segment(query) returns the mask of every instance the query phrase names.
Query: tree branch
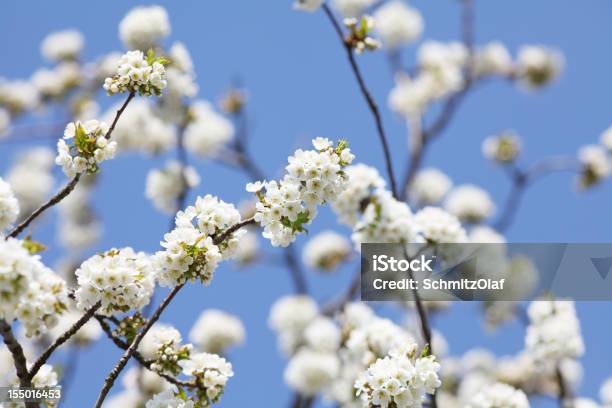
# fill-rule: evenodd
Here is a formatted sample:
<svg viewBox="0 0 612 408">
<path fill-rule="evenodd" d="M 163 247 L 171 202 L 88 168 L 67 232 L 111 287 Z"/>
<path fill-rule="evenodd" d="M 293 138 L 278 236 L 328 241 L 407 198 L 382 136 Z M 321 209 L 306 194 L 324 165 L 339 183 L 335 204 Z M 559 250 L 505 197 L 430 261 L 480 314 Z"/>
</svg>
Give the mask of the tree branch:
<svg viewBox="0 0 612 408">
<path fill-rule="evenodd" d="M 158 320 L 165 309 L 184 286 L 184 282 L 174 287 L 158 307 L 151 317 L 136 336 L 116 365 L 107 377 L 101 390 L 94 406 L 96 408 L 100 408 L 105 399 L 117 378 L 127 364 L 129 360 L 135 353 L 143 338 L 153 325 Z"/>
<path fill-rule="evenodd" d="M 37 218 L 48 209 L 59 203 L 71 193 L 78 183 L 82 175 L 79 173 L 61 190 L 54 196 L 50 198 L 47 202 L 42 205 L 16 227 L 7 235 L 6 240 L 10 237 L 15 238 L 20 234 Z M 119 119 L 125 110 L 130 101 L 134 98 L 135 93 L 132 91 L 117 112 L 110 127 L 105 136 L 106 139 L 110 139 L 111 136 Z"/>
<path fill-rule="evenodd" d="M 93 316 L 100 307 L 102 303 L 98 302 L 90 308 L 65 332 L 60 336 L 46 349 L 32 366 L 29 371 L 28 376 L 30 380 L 37 374 L 40 368 L 44 365 L 55 350 L 67 341 L 81 329 Z"/>
<path fill-rule="evenodd" d="M 399 198 L 390 151 L 387 138 L 378 106 L 368 89 L 360 69 L 356 61 L 353 49 L 344 36 L 342 29 L 328 5 L 324 3 L 322 7 L 338 36 L 346 52 L 351 68 L 359 86 L 359 88 L 374 118 L 377 131 L 383 150 L 386 168 L 392 193 L 395 198 Z"/>
</svg>

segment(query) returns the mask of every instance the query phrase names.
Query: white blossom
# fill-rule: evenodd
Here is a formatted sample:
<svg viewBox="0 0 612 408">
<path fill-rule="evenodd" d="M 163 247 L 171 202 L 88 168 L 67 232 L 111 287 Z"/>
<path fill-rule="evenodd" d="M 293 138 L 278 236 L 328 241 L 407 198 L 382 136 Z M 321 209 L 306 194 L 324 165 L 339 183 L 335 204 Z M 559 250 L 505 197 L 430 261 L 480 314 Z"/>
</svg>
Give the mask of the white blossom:
<svg viewBox="0 0 612 408">
<path fill-rule="evenodd" d="M 45 37 L 41 44 L 41 54 L 46 58 L 52 61 L 71 60 L 76 60 L 84 47 L 84 39 L 82 34 L 76 30 L 65 30 L 51 33 Z"/>
<path fill-rule="evenodd" d="M 357 222 L 362 211 L 363 204 L 367 201 L 374 191 L 385 187 L 385 182 L 376 168 L 360 163 L 345 167 L 345 170 L 348 180 L 343 191 L 331 203 L 332 209 L 336 214 L 340 223 L 350 226 L 354 226 Z"/>
<path fill-rule="evenodd" d="M 304 339 L 307 346 L 313 350 L 334 352 L 339 348 L 342 338 L 340 329 L 332 319 L 323 316 L 319 316 L 309 323 L 304 332 Z"/>
<path fill-rule="evenodd" d="M 473 67 L 475 74 L 480 76 L 493 75 L 511 75 L 513 68 L 513 63 L 512 58 L 508 50 L 504 44 L 498 41 L 494 41 L 488 43 L 481 48 L 477 49 L 474 56 Z"/>
<path fill-rule="evenodd" d="M 421 407 L 427 394 L 433 394 L 441 384 L 438 374 L 441 365 L 436 361 L 435 356 L 417 357 L 416 353 L 417 345 L 408 343 L 401 347 L 390 351 L 389 355 L 375 361 L 355 383 L 355 387 L 363 402 L 363 406 L 377 406 L 386 407 L 390 404 L 399 408 Z"/>
<path fill-rule="evenodd" d="M 520 48 L 518 54 L 517 63 L 518 75 L 522 82 L 529 88 L 537 88 L 545 85 L 556 79 L 563 67 L 563 56 L 558 51 L 543 46 L 533 45 L 528 45 Z"/>
<path fill-rule="evenodd" d="M 143 338 L 139 345 L 138 350 L 146 359 L 155 359 L 159 352 L 169 345 L 173 348 L 181 343 L 182 337 L 179 331 L 175 328 L 169 325 L 162 323 L 155 323 Z"/>
<path fill-rule="evenodd" d="M 468 237 L 470 242 L 477 243 L 486 243 L 501 244 L 506 243 L 505 237 L 498 232 L 489 227 L 485 226 L 476 226 L 470 230 Z"/>
<path fill-rule="evenodd" d="M 384 4 L 374 13 L 374 18 L 376 22 L 375 28 L 385 45 L 391 48 L 395 48 L 401 45 L 411 43 L 418 39 L 423 30 L 424 23 L 421 14 L 415 9 L 406 5 L 403 1 L 395 0 Z"/>
<path fill-rule="evenodd" d="M 482 148 L 483 155 L 488 159 L 500 163 L 508 163 L 513 162 L 520 153 L 521 149 L 521 141 L 519 136 L 515 133 L 511 131 L 507 131 L 497 135 L 495 135 L 488 137 L 483 141 Z"/>
<path fill-rule="evenodd" d="M 189 400 L 185 400 L 182 398 L 175 396 L 174 391 L 170 390 L 167 390 L 153 396 L 154 397 L 145 403 L 145 408 L 193 408 L 195 405 L 193 401 Z"/>
<path fill-rule="evenodd" d="M 142 252 L 136 253 L 131 247 L 120 249 L 114 249 L 94 256 L 85 261 L 75 272 L 79 286 L 76 292 L 77 307 L 82 310 L 86 310 L 101 301 L 99 313 L 109 316 L 114 313 L 140 309 L 148 303 L 153 292 L 155 284 L 155 278 L 150 257 Z"/>
<path fill-rule="evenodd" d="M 585 145 L 578 152 L 578 159 L 582 165 L 581 173 L 579 176 L 579 185 L 584 188 L 589 187 L 598 183 L 609 176 L 612 171 L 612 166 L 608 155 L 606 149 L 599 145 Z"/>
<path fill-rule="evenodd" d="M 296 238 L 297 234 L 305 231 L 304 226 L 310 224 L 316 215 L 318 206 L 335 199 L 345 188 L 347 176 L 341 169 L 351 163 L 354 157 L 348 148 L 346 141 L 340 141 L 335 148 L 331 146 L 331 142 L 327 143 L 325 149 L 304 151 L 300 149 L 287 159 L 289 163 L 286 167 L 287 173 L 281 181 L 265 182 L 265 193 L 261 190 L 256 193 L 259 199 L 256 208 L 255 220 L 263 227 L 263 236 L 271 241 L 272 245 L 285 247 L 291 244 Z M 322 140 L 316 139 L 312 143 L 321 146 Z"/>
<path fill-rule="evenodd" d="M 235 316 L 220 310 L 211 309 L 203 312 L 198 319 L 191 330 L 189 336 L 190 340 L 201 350 L 211 353 L 222 354 L 229 348 L 234 346 L 243 344 L 245 340 L 245 330 L 244 326 L 239 318 Z"/>
<path fill-rule="evenodd" d="M 408 189 L 408 195 L 410 200 L 420 205 L 430 205 L 439 203 L 452 187 L 452 181 L 445 173 L 435 168 L 426 168 L 418 171 Z"/>
<path fill-rule="evenodd" d="M 9 81 L 3 78 L 0 78 L 0 106 L 4 106 L 10 112 L 14 114 L 18 114 L 23 112 L 32 110 L 38 106 L 39 102 L 39 95 L 35 86 L 30 82 L 21 80 Z"/>
<path fill-rule="evenodd" d="M 374 243 L 378 242 L 397 243 L 403 243 L 407 244 L 416 240 L 418 231 L 415 226 L 412 212 L 406 203 L 397 200 L 387 191 L 378 191 L 371 199 L 370 203 L 365 210 L 361 220 L 355 225 L 352 239 L 356 246 L 363 243 Z"/>
<path fill-rule="evenodd" d="M 314 396 L 330 383 L 339 374 L 339 360 L 335 353 L 331 352 L 317 351 L 306 348 L 302 348 L 291 358 L 285 370 L 284 375 L 285 382 L 293 389 L 303 395 L 310 396 Z"/>
<path fill-rule="evenodd" d="M 602 385 L 599 392 L 600 398 L 602 402 L 605 406 L 612 406 L 612 377 L 610 377 L 606 379 L 606 380 Z"/>
<path fill-rule="evenodd" d="M 374 5 L 375 0 L 332 0 L 333 7 L 337 9 L 344 17 L 358 17 L 362 15 L 366 10 L 370 6 Z"/>
<path fill-rule="evenodd" d="M 58 204 L 58 208 L 61 219 L 58 228 L 59 241 L 64 247 L 76 250 L 80 250 L 88 247 L 94 244 L 101 236 L 103 232 L 103 225 L 95 216 L 91 205 L 92 200 L 94 183 L 92 179 L 85 179 L 80 182 L 68 196 Z"/>
<path fill-rule="evenodd" d="M 600 137 L 600 144 L 606 148 L 609 152 L 612 151 L 612 126 L 608 127 L 604 132 L 603 131 Z"/>
<path fill-rule="evenodd" d="M 216 245 L 211 237 L 241 222 L 241 216 L 234 206 L 210 195 L 202 197 L 198 197 L 194 206 L 190 206 L 176 214 L 175 228 L 164 236 L 164 240 L 161 244 L 164 250 L 157 252 L 154 257 L 155 267 L 159 274 L 158 278 L 161 285 L 171 287 L 189 281 L 193 282 L 197 280 L 204 284 L 208 284 L 211 280 L 214 272 L 221 260 L 233 257 L 235 253 L 241 236 L 246 232 L 242 229 L 232 233 L 225 241 Z"/>
<path fill-rule="evenodd" d="M 419 232 L 425 241 L 433 243 L 461 243 L 467 241 L 466 233 L 459 221 L 455 216 L 437 207 L 426 207 L 415 214 L 414 221 L 417 226 Z"/>
<path fill-rule="evenodd" d="M 52 149 L 40 146 L 29 149 L 18 155 L 15 164 L 11 167 L 6 175 L 6 181 L 10 183 L 19 202 L 22 214 L 29 214 L 37 208 L 49 194 L 53 188 L 55 182 L 52 172 L 55 155 Z"/>
<path fill-rule="evenodd" d="M 195 169 L 190 166 L 184 168 L 179 161 L 169 161 L 163 169 L 153 169 L 149 171 L 146 180 L 146 187 L 145 194 L 147 198 L 151 200 L 156 208 L 168 214 L 171 214 L 177 211 L 176 205 L 178 196 L 187 188 L 193 188 L 199 184 L 200 178 Z"/>
<path fill-rule="evenodd" d="M 447 211 L 460 219 L 461 221 L 473 223 L 479 223 L 491 216 L 495 210 L 495 206 L 487 192 L 477 186 L 468 184 L 459 186 L 451 190 L 445 202 L 444 206 Z"/>
<path fill-rule="evenodd" d="M 150 154 L 157 154 L 168 150 L 175 144 L 176 138 L 176 133 L 174 127 L 160 117 L 148 101 L 142 99 L 138 99 L 131 102 L 123 114 L 120 121 L 118 121 L 113 132 L 113 138 L 117 141 L 119 151 L 125 151 L 132 150 L 141 151 Z M 109 121 L 111 121 L 120 105 L 116 105 L 110 109 L 104 117 Z"/>
<path fill-rule="evenodd" d="M 310 267 L 326 271 L 330 271 L 335 269 L 350 256 L 352 250 L 349 240 L 342 235 L 330 230 L 326 230 L 316 235 L 307 242 L 303 249 L 303 262 Z"/>
<path fill-rule="evenodd" d="M 317 303 L 309 296 L 301 295 L 289 295 L 281 298 L 275 302 L 270 311 L 268 322 L 270 327 L 276 331 L 279 337 L 279 346 L 281 350 L 287 354 L 292 354 L 302 341 L 305 328 L 319 315 Z"/>
<path fill-rule="evenodd" d="M 441 86 L 435 74 L 430 71 L 426 70 L 421 72 L 413 78 L 410 77 L 406 74 L 400 74 L 396 76 L 396 86 L 389 92 L 388 103 L 391 109 L 400 115 L 407 119 L 411 119 L 423 113 L 430 103 L 446 94 L 446 90 Z"/>
<path fill-rule="evenodd" d="M 199 88 L 196 82 L 196 77 L 191 57 L 186 47 L 183 43 L 177 42 L 172 45 L 169 51 L 169 58 L 172 62 L 167 68 L 166 73 L 168 81 L 167 96 L 180 99 L 184 97 L 189 98 L 196 96 Z"/>
<path fill-rule="evenodd" d="M 160 95 L 162 90 L 167 87 L 166 70 L 163 64 L 165 62 L 163 58 L 156 57 L 152 52 L 146 55 L 141 51 L 135 50 L 122 55 L 117 65 L 117 69 L 114 75 L 105 79 L 103 87 L 109 95 L 127 92 L 135 92 L 143 96 Z"/>
<path fill-rule="evenodd" d="M 526 350 L 536 361 L 553 365 L 564 359 L 572 359 L 579 358 L 584 352 L 584 345 L 581 334 L 579 321 L 576 315 L 574 302 L 562 300 L 557 301 L 541 300 L 530 303 L 528 310 L 530 324 L 527 329 L 525 340 Z"/>
<path fill-rule="evenodd" d="M 163 7 L 154 5 L 156 6 L 139 6 L 132 9 L 121 21 L 119 25 L 119 37 L 127 48 L 134 49 L 146 50 L 150 48 L 154 48 L 166 37 L 170 34 L 171 29 L 167 13 Z"/>
<path fill-rule="evenodd" d="M 235 258 L 238 263 L 244 265 L 248 264 L 254 261 L 258 257 L 259 253 L 259 235 L 250 228 L 246 230 L 246 233 L 242 237 L 239 245 L 237 246 L 235 254 Z"/>
<path fill-rule="evenodd" d="M 66 307 L 68 301 L 66 284 L 63 280 L 41 262 L 39 256 L 30 254 L 26 248 L 27 243 L 13 238 L 0 239 L 0 292 L 2 296 L 2 302 L 0 302 L 0 317 L 10 322 L 18 318 L 24 326 L 28 337 L 37 336 L 56 325 L 58 317 Z"/>
<path fill-rule="evenodd" d="M 41 68 L 32 75 L 31 82 L 36 88 L 41 97 L 46 98 L 57 98 L 62 96 L 72 89 L 80 84 L 82 74 L 80 66 L 74 62 L 63 62 L 51 69 Z"/>
<path fill-rule="evenodd" d="M 346 347 L 349 353 L 359 361 L 368 365 L 374 362 L 378 358 L 383 358 L 393 350 L 405 346 L 403 345 L 414 343 L 414 339 L 412 335 L 405 330 L 388 319 L 377 317 L 372 319 L 367 323 L 351 331 L 346 343 Z"/>
<path fill-rule="evenodd" d="M 185 148 L 194 154 L 205 157 L 213 157 L 219 154 L 223 146 L 233 139 L 235 130 L 233 125 L 230 121 L 220 114 L 216 112 L 211 104 L 205 101 L 197 101 L 191 107 L 191 115 L 193 118 L 185 130 L 184 139 Z"/>
<path fill-rule="evenodd" d="M 496 383 L 492 385 L 484 387 L 480 392 L 473 397 L 467 407 L 468 408 L 529 408 L 530 406 L 527 397 L 523 391 L 516 389 L 509 385 L 501 383 Z"/>
<path fill-rule="evenodd" d="M 188 360 L 179 361 L 179 365 L 183 368 L 183 373 L 189 376 L 197 377 L 199 382 L 206 387 L 206 396 L 213 402 L 217 402 L 223 393 L 226 383 L 233 375 L 232 365 L 223 358 L 215 354 L 203 353 L 197 353 L 191 355 Z"/>
<path fill-rule="evenodd" d="M 19 203 L 10 184 L 0 178 L 0 232 L 10 226 L 16 221 L 20 211 Z M 0 239 L 2 239 L 1 235 Z"/>
</svg>

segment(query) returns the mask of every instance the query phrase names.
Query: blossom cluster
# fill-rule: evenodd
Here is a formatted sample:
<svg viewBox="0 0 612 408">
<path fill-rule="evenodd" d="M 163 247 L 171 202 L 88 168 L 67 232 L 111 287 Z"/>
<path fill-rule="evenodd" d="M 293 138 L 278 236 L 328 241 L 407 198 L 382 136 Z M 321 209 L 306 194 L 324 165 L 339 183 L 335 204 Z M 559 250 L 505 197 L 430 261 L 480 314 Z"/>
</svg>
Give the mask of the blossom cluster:
<svg viewBox="0 0 612 408">
<path fill-rule="evenodd" d="M 7 172 L 5 181 L 10 184 L 19 203 L 22 214 L 28 214 L 35 210 L 39 206 L 52 190 L 55 181 L 52 172 L 55 156 L 54 151 L 47 147 L 35 147 L 19 155 L 14 163 Z"/>
<path fill-rule="evenodd" d="M 564 359 L 577 359 L 584 353 L 584 345 L 580 330 L 580 323 L 576 315 L 574 302 L 563 300 L 542 300 L 532 302 L 529 306 L 528 313 L 530 320 L 525 339 L 526 350 L 536 361 L 555 364 Z"/>
<path fill-rule="evenodd" d="M 119 37 L 127 48 L 145 50 L 156 47 L 162 39 L 170 34 L 171 29 L 167 12 L 162 6 L 140 6 L 132 9 L 121 21 L 119 25 Z"/>
<path fill-rule="evenodd" d="M 529 408 L 530 406 L 527 397 L 523 391 L 516 389 L 509 385 L 502 383 L 496 383 L 485 388 L 480 392 L 474 396 L 467 408 L 498 408 L 502 407 L 523 408 Z"/>
<path fill-rule="evenodd" d="M 334 200 L 345 188 L 347 177 L 342 169 L 353 161 L 354 156 L 350 151 L 347 141 L 341 141 L 334 147 L 329 139 L 319 138 L 312 141 L 316 150 L 297 150 L 294 155 L 289 157 L 289 163 L 286 167 L 287 173 L 281 181 L 260 182 L 247 184 L 247 191 L 256 193 L 259 199 L 256 206 L 255 220 L 262 225 L 264 237 L 270 240 L 273 246 L 287 246 L 295 240 L 298 233 L 305 231 L 305 226 L 311 223 L 317 213 L 317 206 Z"/>
<path fill-rule="evenodd" d="M 452 188 L 453 184 L 452 180 L 443 172 L 435 168 L 425 168 L 417 172 L 412 182 L 408 188 L 408 196 L 411 202 L 418 206 L 438 204 L 450 190 Z"/>
<path fill-rule="evenodd" d="M 464 222 L 475 223 L 479 223 L 492 215 L 495 210 L 495 205 L 487 192 L 479 187 L 469 184 L 457 186 L 457 187 L 451 190 L 445 202 L 444 206 L 447 211 L 457 217 Z"/>
<path fill-rule="evenodd" d="M 336 199 L 331 202 L 331 207 L 338 218 L 338 222 L 352 227 L 358 222 L 360 215 L 374 191 L 385 188 L 385 181 L 380 175 L 376 168 L 360 163 L 348 166 L 344 170 L 347 176 L 347 182 L 344 187 L 343 191 L 339 193 Z"/>
<path fill-rule="evenodd" d="M 191 104 L 189 113 L 190 121 L 185 130 L 184 137 L 185 148 L 196 155 L 203 157 L 213 157 L 219 154 L 223 146 L 230 142 L 234 135 L 235 130 L 233 124 L 223 116 L 216 112 L 211 104 L 205 101 L 197 101 Z"/>
<path fill-rule="evenodd" d="M 28 248 L 35 248 L 29 241 L 22 241 L 12 238 L 5 239 L 0 240 L 0 293 L 2 297 L 0 304 L 0 317 L 10 322 L 18 318 L 23 325 L 28 337 L 37 336 L 54 327 L 58 321 L 58 316 L 66 310 L 68 302 L 68 296 L 65 282 L 41 262 L 39 256 L 31 254 Z"/>
<path fill-rule="evenodd" d="M 146 187 L 145 194 L 147 198 L 151 200 L 156 208 L 168 214 L 173 213 L 177 210 L 177 199 L 182 192 L 187 188 L 193 188 L 199 184 L 200 178 L 195 169 L 192 166 L 184 167 L 177 161 L 169 161 L 164 169 L 152 169 L 148 174 L 146 180 Z"/>
<path fill-rule="evenodd" d="M 304 263 L 312 268 L 318 269 L 324 271 L 331 271 L 337 268 L 339 264 L 347 260 L 351 253 L 351 244 L 345 237 L 333 231 L 330 230 L 321 232 L 309 240 L 303 248 L 303 257 Z"/>
<path fill-rule="evenodd" d="M 423 18 L 419 11 L 409 6 L 402 1 L 395 0 L 384 4 L 374 12 L 375 29 L 381 38 L 384 45 L 392 49 L 402 45 L 409 44 L 417 40 L 423 31 L 424 27 Z"/>
<path fill-rule="evenodd" d="M 191 344 L 181 345 L 182 337 L 179 331 L 173 327 L 160 324 L 155 324 L 143 339 L 139 348 L 144 356 L 154 361 L 151 367 L 155 372 L 177 375 L 181 372 L 180 362 L 189 358 L 191 354 L 192 348 Z"/>
<path fill-rule="evenodd" d="M 192 353 L 189 359 L 183 360 L 179 362 L 184 374 L 193 377 L 197 384 L 205 388 L 205 392 L 196 391 L 197 399 L 201 406 L 207 407 L 214 403 L 218 402 L 228 381 L 234 375 L 231 363 L 218 355 L 203 352 L 201 353 Z"/>
<path fill-rule="evenodd" d="M 103 87 L 109 95 L 118 93 L 133 92 L 143 96 L 160 95 L 162 90 L 167 87 L 166 70 L 164 66 L 168 61 L 162 57 L 156 57 L 154 52 L 151 49 L 146 56 L 143 52 L 139 50 L 134 51 L 129 51 L 120 58 L 116 72 L 113 76 L 105 79 Z"/>
<path fill-rule="evenodd" d="M 505 131 L 503 133 L 486 138 L 483 142 L 482 149 L 483 154 L 487 159 L 495 161 L 502 164 L 510 163 L 514 161 L 520 153 L 521 149 L 521 141 L 519 136 L 515 133 L 511 131 Z"/>
<path fill-rule="evenodd" d="M 104 253 L 95 255 L 84 262 L 75 272 L 79 286 L 76 292 L 77 307 L 82 310 L 90 309 L 98 302 L 102 303 L 98 313 L 109 316 L 114 313 L 140 309 L 148 303 L 153 292 L 155 284 L 155 274 L 152 268 L 152 264 L 149 256 L 141 252 L 136 252 L 131 248 L 127 247 L 120 249 L 112 249 Z"/>
<path fill-rule="evenodd" d="M 104 122 L 100 122 L 96 120 L 91 120 L 83 123 L 79 121 L 69 123 L 65 129 L 63 138 L 59 140 L 57 146 L 58 150 L 58 154 L 55 161 L 57 165 L 61 166 L 64 172 L 69 177 L 73 177 L 83 172 L 96 173 L 99 169 L 99 164 L 103 161 L 114 158 L 117 146 L 116 142 L 106 138 L 110 127 Z M 74 141 L 69 145 L 66 141 Z"/>
<path fill-rule="evenodd" d="M 4 230 L 14 223 L 19 215 L 20 209 L 19 203 L 10 184 L 0 178 L 0 231 Z"/>
<path fill-rule="evenodd" d="M 438 374 L 440 366 L 433 355 L 417 357 L 417 344 L 413 343 L 390 351 L 389 355 L 378 360 L 368 367 L 364 375 L 356 381 L 355 387 L 364 402 L 364 406 L 377 406 L 386 407 L 390 405 L 400 408 L 421 407 L 426 394 L 433 394 L 441 384 Z"/>
<path fill-rule="evenodd" d="M 222 260 L 233 256 L 238 245 L 239 239 L 246 231 L 239 230 L 232 233 L 223 242 L 215 244 L 213 238 L 241 221 L 241 216 L 234 206 L 210 195 L 204 197 L 198 197 L 194 206 L 189 206 L 183 211 L 177 213 L 175 222 L 176 227 L 164 236 L 164 240 L 161 244 L 164 250 L 157 252 L 154 257 L 155 268 L 158 272 L 159 283 L 163 286 L 172 287 L 185 282 L 198 280 L 204 284 L 209 283 L 218 264 Z"/>
<path fill-rule="evenodd" d="M 200 350 L 211 353 L 222 354 L 229 348 L 241 344 L 245 341 L 245 328 L 239 318 L 221 310 L 209 309 L 202 313 L 190 331 L 189 338 L 196 346 Z"/>
<path fill-rule="evenodd" d="M 79 31 L 73 30 L 64 30 L 51 33 L 45 37 L 41 44 L 41 54 L 51 61 L 73 60 L 77 59 L 84 46 L 84 40 L 83 36 Z"/>
<path fill-rule="evenodd" d="M 124 152 L 133 150 L 150 154 L 157 154 L 168 150 L 175 144 L 176 136 L 176 132 L 173 126 L 162 118 L 156 108 L 146 100 L 140 99 L 136 99 L 130 103 L 129 108 L 125 110 L 121 118 L 117 123 L 112 135 L 113 139 L 117 141 L 120 151 Z M 105 116 L 108 121 L 111 121 L 120 105 L 116 105 L 109 109 Z"/>
</svg>

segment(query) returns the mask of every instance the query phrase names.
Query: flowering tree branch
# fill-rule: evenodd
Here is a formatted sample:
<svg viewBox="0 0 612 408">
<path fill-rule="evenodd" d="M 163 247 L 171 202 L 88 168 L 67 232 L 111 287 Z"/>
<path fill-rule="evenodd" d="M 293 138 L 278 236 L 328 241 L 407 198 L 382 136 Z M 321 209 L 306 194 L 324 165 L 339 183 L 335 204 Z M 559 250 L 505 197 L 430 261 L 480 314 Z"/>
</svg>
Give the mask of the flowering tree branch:
<svg viewBox="0 0 612 408">
<path fill-rule="evenodd" d="M 16 372 L 22 386 L 28 386 L 32 384 L 29 378 L 27 367 L 27 361 L 22 347 L 14 335 L 10 324 L 4 319 L 0 319 L 0 333 L 2 336 L 5 344 L 13 356 Z"/>
<path fill-rule="evenodd" d="M 137 350 L 142 340 L 154 323 L 158 321 L 163 312 L 173 299 L 184 286 L 184 282 L 183 284 L 176 285 L 160 304 L 151 317 L 136 336 L 116 365 L 108 375 L 101 390 L 94 406 L 96 408 L 100 408 L 118 376 L 125 367 L 130 359 Z"/>
<path fill-rule="evenodd" d="M 10 237 L 14 238 L 21 234 L 32 222 L 48 209 L 59 203 L 73 191 L 81 178 L 81 173 L 79 173 L 60 191 L 37 209 L 9 233 L 5 239 Z M 132 99 L 134 98 L 136 92 L 132 91 L 129 94 L 126 100 L 118 110 L 105 136 L 106 139 L 110 139 L 111 136 L 119 119 Z"/>
<path fill-rule="evenodd" d="M 341 27 L 330 8 L 327 4 L 323 4 L 322 8 L 334 28 L 346 52 L 353 73 L 359 85 L 360 90 L 374 118 L 378 135 L 382 146 L 384 155 L 386 168 L 393 196 L 397 198 L 399 197 L 393 169 L 393 165 L 387 138 L 380 113 L 378 106 L 376 102 L 368 89 L 358 64 L 355 59 L 354 51 L 350 43 L 346 40 Z"/>
<path fill-rule="evenodd" d="M 198 385 L 191 382 L 178 380 L 177 378 L 154 369 L 152 367 L 153 362 L 144 358 L 140 352 L 136 351 L 133 354 L 133 358 L 142 366 L 148 370 L 155 373 L 170 383 L 182 387 L 193 387 Z M 99 322 L 100 326 L 107 336 L 115 345 L 121 349 L 126 350 L 129 348 L 130 344 L 115 335 L 106 321 L 106 317 L 101 315 L 95 315 L 96 320 Z"/>
<path fill-rule="evenodd" d="M 67 341 L 74 335 L 89 321 L 102 304 L 98 301 L 94 306 L 88 309 L 69 329 L 60 336 L 45 350 L 34 364 L 33 364 L 28 373 L 28 378 L 31 380 L 38 372 L 43 365 L 44 365 L 55 350 Z"/>
</svg>

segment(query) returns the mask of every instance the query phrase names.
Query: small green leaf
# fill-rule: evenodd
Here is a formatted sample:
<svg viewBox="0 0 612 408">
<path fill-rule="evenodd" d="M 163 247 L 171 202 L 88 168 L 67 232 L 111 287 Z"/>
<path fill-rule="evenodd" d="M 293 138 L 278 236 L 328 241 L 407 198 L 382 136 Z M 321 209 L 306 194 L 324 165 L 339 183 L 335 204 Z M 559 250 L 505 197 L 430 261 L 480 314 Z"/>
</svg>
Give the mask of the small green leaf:
<svg viewBox="0 0 612 408">
<path fill-rule="evenodd" d="M 35 255 L 40 253 L 46 250 L 47 246 L 39 242 L 27 238 L 22 241 L 22 245 L 31 255 Z"/>
</svg>

